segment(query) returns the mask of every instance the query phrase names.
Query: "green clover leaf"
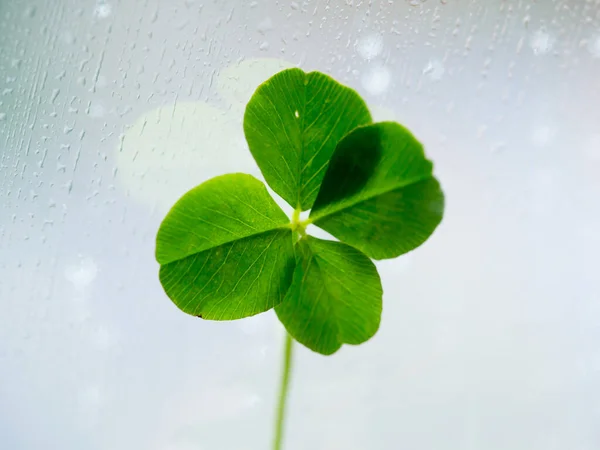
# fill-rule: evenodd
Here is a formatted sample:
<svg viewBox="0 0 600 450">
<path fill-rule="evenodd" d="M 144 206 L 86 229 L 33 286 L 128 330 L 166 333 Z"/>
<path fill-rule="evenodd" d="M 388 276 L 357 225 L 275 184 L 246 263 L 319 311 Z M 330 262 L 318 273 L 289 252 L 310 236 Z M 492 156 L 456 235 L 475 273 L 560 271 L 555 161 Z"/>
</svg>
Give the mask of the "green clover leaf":
<svg viewBox="0 0 600 450">
<path fill-rule="evenodd" d="M 337 238 L 355 247 L 374 259 L 394 258 L 412 250 L 426 241 L 441 221 L 444 208 L 444 197 L 439 184 L 432 174 L 433 166 L 425 157 L 422 145 L 401 125 L 390 121 L 357 128 L 341 140 L 333 155 L 319 193 L 310 215 L 311 221 Z"/>
<path fill-rule="evenodd" d="M 292 284 L 284 301 L 274 309 L 279 319 L 293 338 L 312 350 L 325 355 L 334 354 L 344 343 L 358 345 L 370 339 L 376 332 L 379 326 L 382 307 L 382 289 L 380 279 L 375 266 L 369 258 L 354 248 L 342 243 L 323 240 L 308 236 L 297 243 L 297 264 Z"/>
<path fill-rule="evenodd" d="M 359 125 L 371 123 L 371 116 L 365 103 L 355 91 L 338 83 L 328 76 L 318 72 L 306 73 L 299 69 L 287 69 L 275 75 L 258 88 L 248 104 L 244 117 L 244 131 L 249 148 L 269 186 L 293 207 L 302 211 L 310 209 L 316 197 L 332 153 L 341 138 Z"/>
<path fill-rule="evenodd" d="M 262 183 L 250 175 L 240 174 L 231 174 L 214 178 L 189 191 L 175 204 L 162 223 L 157 236 L 156 259 L 161 264 L 160 280 L 167 294 L 180 309 L 189 314 L 212 320 L 231 320 L 251 316 L 271 309 L 282 301 L 290 285 L 295 264 L 291 230 L 288 225 L 288 219 L 270 196 Z"/>
</svg>

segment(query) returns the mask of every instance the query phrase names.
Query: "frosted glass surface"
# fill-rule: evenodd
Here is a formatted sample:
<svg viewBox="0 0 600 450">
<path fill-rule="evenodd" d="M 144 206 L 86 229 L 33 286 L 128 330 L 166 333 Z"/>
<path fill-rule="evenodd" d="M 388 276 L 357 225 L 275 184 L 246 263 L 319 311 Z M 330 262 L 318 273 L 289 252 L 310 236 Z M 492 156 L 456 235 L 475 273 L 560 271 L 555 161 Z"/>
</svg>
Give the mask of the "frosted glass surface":
<svg viewBox="0 0 600 450">
<path fill-rule="evenodd" d="M 211 323 L 180 313 L 162 292 L 153 255 L 157 227 L 174 199 L 212 175 L 238 171 L 261 176 L 246 147 L 241 125 L 244 106 L 257 84 L 284 67 L 324 71 L 363 94 L 376 119 L 393 119 L 407 125 L 424 144 L 447 195 L 446 219 L 432 238 L 416 252 L 379 265 L 384 288 L 384 313 L 379 334 L 362 347 L 346 347 L 329 359 L 297 346 L 285 449 L 347 450 L 588 450 L 600 448 L 600 149 L 600 1 L 376 0 L 249 1 L 245 0 L 0 0 L 0 448 L 10 450 L 265 450 L 270 446 L 283 333 L 272 312 L 239 322 Z"/>
</svg>

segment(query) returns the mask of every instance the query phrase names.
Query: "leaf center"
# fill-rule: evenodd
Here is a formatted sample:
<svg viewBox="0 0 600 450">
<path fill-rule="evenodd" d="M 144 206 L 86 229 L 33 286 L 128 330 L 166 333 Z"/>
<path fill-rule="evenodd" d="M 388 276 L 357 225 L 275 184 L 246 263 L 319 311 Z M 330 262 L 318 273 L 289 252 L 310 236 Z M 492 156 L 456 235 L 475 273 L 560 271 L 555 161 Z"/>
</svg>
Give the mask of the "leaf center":
<svg viewBox="0 0 600 450">
<path fill-rule="evenodd" d="M 296 236 L 298 241 L 299 240 L 306 236 L 306 227 L 312 223 L 312 219 L 308 218 L 304 219 L 301 216 L 301 209 L 297 208 L 294 212 L 291 219 L 290 226 L 293 232 Z"/>
</svg>

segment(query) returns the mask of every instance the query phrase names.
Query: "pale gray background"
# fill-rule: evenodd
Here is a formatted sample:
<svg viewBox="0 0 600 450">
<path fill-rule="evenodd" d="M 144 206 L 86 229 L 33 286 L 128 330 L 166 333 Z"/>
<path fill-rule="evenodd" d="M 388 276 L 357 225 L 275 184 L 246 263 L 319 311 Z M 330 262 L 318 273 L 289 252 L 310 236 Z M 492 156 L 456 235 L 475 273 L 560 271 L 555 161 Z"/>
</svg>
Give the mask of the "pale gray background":
<svg viewBox="0 0 600 450">
<path fill-rule="evenodd" d="M 308 1 L 189 0 L 0 0 L 0 448 L 10 450 L 255 450 L 269 449 L 281 350 L 281 330 L 272 312 L 240 322 L 208 323 L 180 313 L 162 293 L 153 256 L 155 231 L 170 204 L 189 188 L 214 175 L 233 170 L 259 174 L 245 146 L 241 125 L 244 103 L 258 83 L 282 67 L 296 66 L 328 72 L 366 97 L 377 118 L 393 118 L 409 126 L 424 143 L 447 195 L 447 216 L 435 235 L 415 253 L 379 265 L 385 290 L 383 322 L 375 339 L 360 347 L 346 347 L 330 359 L 297 347 L 286 450 L 316 449 L 337 450 L 587 450 L 600 448 L 600 210 L 600 0 L 449 0 L 314 0 Z"/>
</svg>

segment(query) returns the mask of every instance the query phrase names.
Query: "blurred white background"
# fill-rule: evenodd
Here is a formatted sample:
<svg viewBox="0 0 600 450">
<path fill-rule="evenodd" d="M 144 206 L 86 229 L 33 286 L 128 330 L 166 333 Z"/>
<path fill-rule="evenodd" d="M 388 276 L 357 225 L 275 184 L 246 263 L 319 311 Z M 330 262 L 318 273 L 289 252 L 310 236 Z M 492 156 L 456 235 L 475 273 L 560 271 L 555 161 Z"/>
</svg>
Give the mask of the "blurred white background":
<svg viewBox="0 0 600 450">
<path fill-rule="evenodd" d="M 239 322 L 209 323 L 181 313 L 163 294 L 153 256 L 156 229 L 172 202 L 188 189 L 215 175 L 239 170 L 261 176 L 246 148 L 241 125 L 244 105 L 257 84 L 285 66 L 327 72 L 364 96 L 377 119 L 394 119 L 408 126 L 425 145 L 448 197 L 445 221 L 422 248 L 397 260 L 379 264 L 384 286 L 384 314 L 379 334 L 362 347 L 347 347 L 328 359 L 298 346 L 290 403 L 286 450 L 316 449 L 337 450 L 588 450 L 600 448 L 600 237 L 600 1 L 596 0 L 330 0 L 53 0 L 0 0 L 0 447 L 9 450 L 261 450 L 269 448 L 280 365 L 282 331 L 272 312 Z"/>
</svg>

